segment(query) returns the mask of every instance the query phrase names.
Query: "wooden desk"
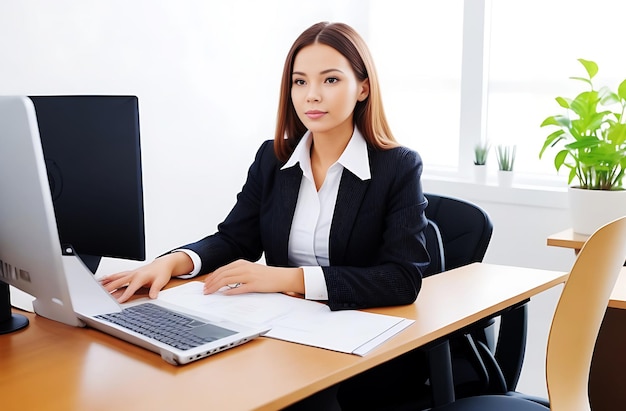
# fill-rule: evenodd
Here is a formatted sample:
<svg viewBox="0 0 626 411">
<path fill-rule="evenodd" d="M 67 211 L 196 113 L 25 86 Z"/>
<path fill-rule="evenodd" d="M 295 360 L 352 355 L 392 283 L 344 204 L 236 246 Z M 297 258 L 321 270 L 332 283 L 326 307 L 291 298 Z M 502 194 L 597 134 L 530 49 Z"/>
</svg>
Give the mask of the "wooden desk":
<svg viewBox="0 0 626 411">
<path fill-rule="evenodd" d="M 158 355 L 91 329 L 74 328 L 28 313 L 30 325 L 22 331 L 0 336 L 0 407 L 5 411 L 33 409 L 58 410 L 117 410 L 185 410 L 199 408 L 213 410 L 274 410 L 279 409 L 417 347 L 430 343 L 475 321 L 489 316 L 565 281 L 567 273 L 477 263 L 425 279 L 417 302 L 411 305 L 374 309 L 370 311 L 414 319 L 415 323 L 364 357 L 330 351 L 262 337 L 246 344 L 184 366 L 173 366 L 163 361 Z"/>
<path fill-rule="evenodd" d="M 570 248 L 572 248 L 577 255 L 589 236 L 576 233 L 575 234 L 571 228 L 551 235 L 547 239 L 547 245 L 552 246 Z M 626 267 L 624 267 L 610 297 L 608 307 L 622 309 L 626 309 Z"/>
<path fill-rule="evenodd" d="M 626 403 L 626 381 L 621 377 L 626 367 L 626 268 L 624 266 L 609 299 L 608 306 L 596 343 L 590 372 L 589 395 L 593 411 L 612 411 L 623 408 Z M 574 233 L 570 228 L 547 237 L 547 245 L 553 246 L 572 248 L 577 254 L 589 236 Z"/>
<path fill-rule="evenodd" d="M 573 249 L 576 253 L 581 249 L 583 245 L 586 241 L 589 236 L 581 234 L 576 233 L 570 228 L 554 234 L 549 236 L 547 239 L 547 245 L 560 247 L 569 248 Z"/>
</svg>

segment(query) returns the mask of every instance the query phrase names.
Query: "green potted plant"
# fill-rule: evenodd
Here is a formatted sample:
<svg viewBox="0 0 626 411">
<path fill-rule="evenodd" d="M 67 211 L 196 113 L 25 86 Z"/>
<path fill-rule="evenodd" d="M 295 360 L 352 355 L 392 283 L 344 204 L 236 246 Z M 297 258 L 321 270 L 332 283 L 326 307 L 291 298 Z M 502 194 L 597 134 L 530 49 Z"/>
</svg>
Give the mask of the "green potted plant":
<svg viewBox="0 0 626 411">
<path fill-rule="evenodd" d="M 626 198 L 622 180 L 626 171 L 626 127 L 624 115 L 626 107 L 626 79 L 619 84 L 616 92 L 605 86 L 597 88 L 592 81 L 598 72 L 598 65 L 591 60 L 578 59 L 586 71 L 586 77 L 570 77 L 571 79 L 585 83 L 589 88 L 581 92 L 574 98 L 557 97 L 556 101 L 565 113 L 549 116 L 539 126 L 557 128 L 547 136 L 539 153 L 540 158 L 550 149 L 560 147 L 554 157 L 554 165 L 558 173 L 563 167 L 568 169 L 568 181 L 570 196 L 570 205 L 575 233 L 590 234 L 605 223 L 626 214 L 626 199 L 622 205 L 616 197 L 621 196 Z M 594 205 L 601 208 L 588 208 Z M 587 200 L 588 195 L 594 196 Z M 610 193 L 620 193 L 615 196 Z"/>
<path fill-rule="evenodd" d="M 487 160 L 491 145 L 489 141 L 485 141 L 475 145 L 474 150 L 475 157 L 474 158 L 474 165 L 486 165 Z"/>
<path fill-rule="evenodd" d="M 481 183 L 485 183 L 487 178 L 487 169 L 486 165 L 488 156 L 491 146 L 490 142 L 486 140 L 475 145 L 474 150 L 474 155 L 475 175 L 476 181 Z"/>
<path fill-rule="evenodd" d="M 515 160 L 516 152 L 516 145 L 507 145 L 499 144 L 496 148 L 496 154 L 498 165 L 498 180 L 500 185 L 507 186 L 511 186 L 513 178 L 513 169 Z"/>
</svg>

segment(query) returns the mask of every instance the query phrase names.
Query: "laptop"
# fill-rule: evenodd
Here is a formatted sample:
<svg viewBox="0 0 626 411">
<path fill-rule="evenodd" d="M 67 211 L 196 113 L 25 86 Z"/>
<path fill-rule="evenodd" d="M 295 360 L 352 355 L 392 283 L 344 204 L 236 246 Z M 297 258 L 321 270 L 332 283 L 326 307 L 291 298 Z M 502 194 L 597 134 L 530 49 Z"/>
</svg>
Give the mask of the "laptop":
<svg viewBox="0 0 626 411">
<path fill-rule="evenodd" d="M 88 326 L 159 354 L 166 361 L 175 365 L 186 364 L 245 343 L 268 332 L 270 328 L 253 324 L 236 323 L 169 304 L 159 300 L 140 299 L 120 305 L 102 286 L 72 248 L 67 245 L 61 247 L 34 104 L 27 96 L 0 96 L 0 280 L 34 296 L 33 308 L 38 315 L 73 326 Z M 167 325 L 160 322 L 150 330 L 146 325 L 146 316 L 156 313 L 157 320 L 162 321 L 166 315 L 159 309 L 175 313 L 177 322 L 183 324 L 184 331 L 170 334 L 167 338 L 159 334 Z M 140 320 L 128 320 L 127 313 L 142 316 Z"/>
<path fill-rule="evenodd" d="M 216 318 L 209 318 L 206 314 L 191 311 L 183 307 L 169 304 L 162 301 L 141 299 L 135 302 L 119 305 L 114 311 L 108 310 L 98 314 L 93 313 L 76 312 L 77 316 L 88 326 L 157 353 L 166 361 L 175 365 L 186 364 L 245 343 L 268 332 L 269 328 L 233 322 Z"/>
</svg>

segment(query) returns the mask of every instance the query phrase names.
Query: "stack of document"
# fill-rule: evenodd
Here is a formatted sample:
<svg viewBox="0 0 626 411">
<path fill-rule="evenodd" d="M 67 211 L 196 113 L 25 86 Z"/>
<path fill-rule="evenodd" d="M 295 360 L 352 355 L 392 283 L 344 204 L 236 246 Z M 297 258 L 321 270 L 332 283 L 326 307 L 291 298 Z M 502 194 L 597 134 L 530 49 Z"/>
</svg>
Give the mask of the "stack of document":
<svg viewBox="0 0 626 411">
<path fill-rule="evenodd" d="M 278 293 L 250 293 L 232 296 L 225 296 L 220 292 L 209 295 L 203 295 L 203 282 L 191 281 L 182 285 L 161 291 L 158 298 L 167 302 L 185 307 L 213 318 L 220 318 L 236 322 L 254 323 L 271 327 L 270 331 L 264 336 L 317 347 L 363 356 L 374 348 L 412 324 L 413 320 L 392 316 L 371 313 L 355 310 L 332 311 L 324 304 Z"/>
</svg>

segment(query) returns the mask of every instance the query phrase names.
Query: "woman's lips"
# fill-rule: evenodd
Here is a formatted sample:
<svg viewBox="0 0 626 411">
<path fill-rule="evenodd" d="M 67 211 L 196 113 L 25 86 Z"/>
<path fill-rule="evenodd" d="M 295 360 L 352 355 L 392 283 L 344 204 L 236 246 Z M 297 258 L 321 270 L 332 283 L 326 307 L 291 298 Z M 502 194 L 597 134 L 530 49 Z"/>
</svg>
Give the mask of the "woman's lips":
<svg viewBox="0 0 626 411">
<path fill-rule="evenodd" d="M 326 113 L 322 111 L 316 110 L 310 110 L 305 113 L 307 117 L 308 117 L 311 119 L 318 119 L 325 115 Z"/>
</svg>

